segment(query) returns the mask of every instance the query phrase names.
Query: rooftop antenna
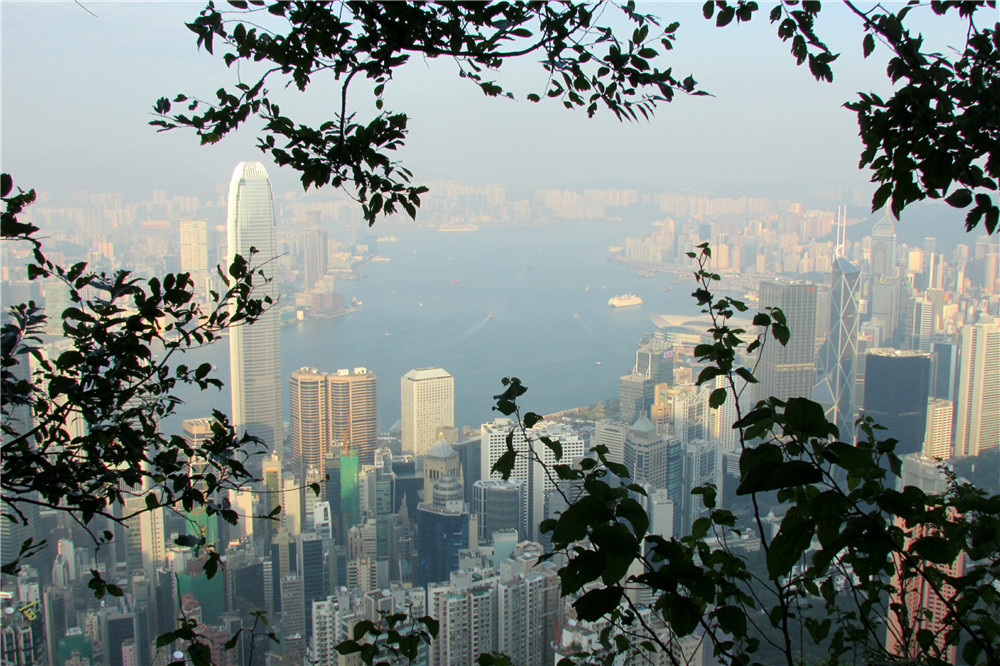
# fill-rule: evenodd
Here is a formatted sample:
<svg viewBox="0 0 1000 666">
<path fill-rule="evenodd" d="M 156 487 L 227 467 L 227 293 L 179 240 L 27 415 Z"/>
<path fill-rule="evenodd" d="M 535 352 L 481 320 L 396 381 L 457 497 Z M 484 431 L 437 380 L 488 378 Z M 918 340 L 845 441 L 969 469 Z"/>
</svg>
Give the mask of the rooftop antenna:
<svg viewBox="0 0 1000 666">
<path fill-rule="evenodd" d="M 846 213 L 847 205 L 838 205 L 837 214 L 837 234 L 836 245 L 834 251 L 834 258 L 841 258 L 845 256 L 846 235 L 846 223 L 847 217 Z"/>
</svg>

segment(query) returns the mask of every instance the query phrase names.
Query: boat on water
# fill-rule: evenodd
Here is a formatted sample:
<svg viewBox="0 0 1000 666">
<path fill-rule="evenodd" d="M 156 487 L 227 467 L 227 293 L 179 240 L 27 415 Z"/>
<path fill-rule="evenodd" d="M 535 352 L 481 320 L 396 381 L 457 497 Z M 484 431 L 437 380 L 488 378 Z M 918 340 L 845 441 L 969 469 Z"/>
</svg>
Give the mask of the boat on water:
<svg viewBox="0 0 1000 666">
<path fill-rule="evenodd" d="M 611 307 L 624 307 L 637 306 L 643 303 L 642 299 L 637 295 L 629 293 L 627 294 L 615 296 L 608 300 L 608 305 Z"/>
</svg>

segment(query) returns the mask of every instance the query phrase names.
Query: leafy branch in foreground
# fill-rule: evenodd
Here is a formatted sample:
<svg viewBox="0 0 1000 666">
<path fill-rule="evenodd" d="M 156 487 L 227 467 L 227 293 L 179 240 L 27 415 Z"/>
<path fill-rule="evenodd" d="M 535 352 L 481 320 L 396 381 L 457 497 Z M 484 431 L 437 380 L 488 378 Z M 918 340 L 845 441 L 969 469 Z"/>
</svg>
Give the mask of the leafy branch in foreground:
<svg viewBox="0 0 1000 666">
<path fill-rule="evenodd" d="M 217 410 L 212 416 L 212 435 L 195 448 L 182 437 L 160 434 L 157 423 L 175 412 L 181 401 L 176 392 L 186 384 L 202 390 L 223 385 L 207 363 L 191 368 L 177 360 L 186 350 L 215 341 L 226 328 L 252 324 L 272 305 L 269 298 L 254 298 L 254 289 L 269 278 L 238 256 L 227 272 L 218 271 L 226 291 L 213 294 L 207 311 L 195 302 L 192 279 L 185 272 L 142 280 L 123 270 L 110 274 L 90 272 L 84 262 L 66 268 L 46 259 L 35 227 L 16 218 L 34 199 L 34 191 L 13 193 L 13 180 L 5 173 L 2 178 L 2 236 L 5 242 L 23 242 L 31 246 L 27 277 L 67 291 L 71 304 L 64 312 L 47 314 L 37 303 L 16 304 L 7 310 L 2 329 L 2 477 L 2 519 L 27 525 L 34 508 L 52 509 L 84 526 L 99 546 L 113 537 L 95 518 L 122 524 L 140 513 L 161 509 L 190 511 L 199 506 L 235 525 L 239 517 L 229 503 L 228 490 L 240 488 L 252 478 L 244 463 L 258 442 L 251 436 L 237 437 L 226 416 Z M 62 318 L 64 340 L 44 347 L 38 334 L 50 315 Z M 13 561 L 3 563 L 3 573 L 12 574 L 38 544 L 26 543 Z M 97 594 L 121 592 L 95 575 L 90 585 Z M 210 552 L 205 565 L 211 575 L 219 565 L 218 555 Z M 191 545 L 206 546 L 203 538 Z"/>
<path fill-rule="evenodd" d="M 545 558 L 561 558 L 561 591 L 582 621 L 607 623 L 601 635 L 603 654 L 576 654 L 583 661 L 661 655 L 676 665 L 689 658 L 680 641 L 690 635 L 711 646 L 717 659 L 734 663 L 797 663 L 818 650 L 832 662 L 910 659 L 925 663 L 944 663 L 959 646 L 966 661 L 996 663 L 1000 655 L 999 600 L 995 589 L 1000 563 L 1000 501 L 950 475 L 947 493 L 935 494 L 910 485 L 898 491 L 893 482 L 903 463 L 894 453 L 895 439 L 878 437 L 880 428 L 868 419 L 858 420 L 859 442 L 844 441 L 819 404 L 805 398 L 763 399 L 736 420 L 741 445 L 738 495 L 751 499 L 751 515 L 743 517 L 719 505 L 715 486 L 695 488 L 709 514 L 694 521 L 690 534 L 676 537 L 651 533 L 649 516 L 640 502 L 646 490 L 629 481 L 629 469 L 609 459 L 606 446 L 593 447 L 593 457 L 551 470 L 577 490 L 562 513 L 542 523 L 541 530 L 550 536 L 553 549 Z M 706 243 L 691 255 L 698 263 L 694 296 L 712 318 L 711 341 L 695 349 L 704 364 L 698 383 L 724 378 L 724 387 L 709 398 L 715 408 L 736 397 L 736 377 L 754 384 L 753 371 L 736 363 L 744 349 L 757 354 L 770 337 L 783 345 L 790 337 L 783 313 L 776 309 L 755 315 L 756 337 L 731 322 L 748 307 L 732 298 L 715 298 L 710 286 L 721 278 L 708 269 L 711 251 Z M 516 427 L 528 438 L 525 449 L 515 449 L 512 438 L 492 471 L 508 476 L 518 455 L 535 456 L 530 428 L 537 416 L 520 417 L 518 399 L 527 389 L 515 378 L 497 398 L 497 409 L 520 420 Z M 760 539 L 763 563 L 732 545 L 748 530 Z M 775 534 L 766 529 L 761 509 L 766 505 L 783 517 Z M 926 596 L 924 608 L 913 607 L 914 589 Z M 656 631 L 649 619 L 656 618 L 666 630 Z M 558 441 L 543 444 L 559 451 Z"/>
<path fill-rule="evenodd" d="M 203 143 L 214 143 L 255 116 L 264 123 L 257 145 L 278 163 L 299 170 L 303 187 L 331 185 L 345 189 L 362 204 L 364 218 L 372 225 L 378 215 L 404 211 L 413 218 L 426 187 L 410 185 L 411 173 L 389 155 L 404 145 L 408 129 L 408 115 L 386 109 L 386 92 L 393 78 L 414 56 L 427 59 L 446 58 L 455 62 L 459 77 L 477 86 L 486 96 L 514 98 L 515 94 L 491 78 L 506 62 L 526 57 L 540 58 L 545 87 L 526 95 L 527 100 L 557 99 L 568 109 L 584 108 L 589 117 L 604 108 L 623 120 L 649 119 L 658 104 L 671 101 L 677 93 L 701 94 L 693 77 L 679 78 L 656 62 L 661 54 L 673 48 L 678 22 L 662 27 L 656 17 L 636 11 L 634 3 L 443 3 L 267 2 L 230 1 L 231 10 L 219 10 L 212 1 L 188 27 L 197 35 L 197 43 L 211 54 L 221 44 L 226 66 L 258 72 L 247 81 L 216 91 L 217 100 L 204 100 L 183 94 L 159 99 L 154 108 L 158 118 L 150 123 L 164 131 L 184 126 L 195 130 Z M 332 78 L 340 90 L 331 119 L 313 128 L 284 115 L 268 89 L 276 85 L 305 91 L 311 83 Z M 350 101 L 351 84 L 363 78 L 371 82 L 362 95 L 372 98 L 377 113 L 369 120 L 358 119 L 356 98 Z M 609 9 L 631 32 L 612 29 L 604 11 Z M 184 105 L 184 111 L 174 112 L 174 105 Z"/>
<path fill-rule="evenodd" d="M 254 117 L 262 122 L 257 148 L 299 172 L 303 187 L 341 187 L 360 203 L 367 222 L 403 210 L 413 219 L 427 188 L 411 184 L 412 173 L 391 156 L 406 143 L 409 117 L 405 112 L 387 110 L 387 90 L 412 57 L 452 60 L 460 76 L 491 97 L 559 100 L 566 109 L 584 109 L 590 117 L 604 108 L 620 120 L 650 119 L 658 106 L 673 100 L 677 94 L 706 95 L 692 76 L 675 76 L 664 57 L 674 48 L 680 25 L 637 10 L 634 2 L 488 2 L 476 3 L 229 0 L 226 10 L 212 2 L 187 26 L 210 55 L 219 47 L 225 64 L 238 72 L 235 86 L 218 88 L 214 100 L 183 94 L 157 99 L 151 124 L 161 130 L 192 128 L 204 143 L 215 143 Z M 989 234 L 997 230 L 1000 126 L 1000 34 L 996 25 L 981 27 L 975 19 L 996 16 L 996 0 L 964 1 L 934 0 L 928 4 L 934 16 L 957 13 L 968 29 L 964 45 L 949 53 L 930 52 L 907 22 L 911 11 L 927 4 L 912 0 L 904 5 L 845 6 L 860 23 L 861 51 L 867 59 L 879 45 L 891 54 L 886 74 L 895 91 L 888 99 L 870 91 L 843 105 L 856 114 L 864 149 L 859 159 L 878 186 L 872 201 L 873 212 L 888 203 L 895 217 L 911 202 L 939 198 L 958 208 L 969 208 L 965 223 L 969 230 L 983 221 Z M 816 81 L 832 81 L 837 57 L 820 37 L 821 3 L 780 0 L 767 15 L 799 66 L 805 64 Z M 293 88 L 303 93 L 313 83 L 332 81 L 337 87 L 329 118 L 317 125 L 302 124 L 283 113 L 272 90 Z M 753 0 L 707 0 L 702 15 L 720 28 L 753 20 L 760 6 Z M 543 85 L 534 92 L 516 92 L 496 79 L 505 63 L 527 57 L 540 62 Z M 358 115 L 371 104 L 376 112 L 367 119 Z M 356 83 L 367 79 L 359 95 Z"/>
<path fill-rule="evenodd" d="M 381 610 L 377 619 L 363 619 L 354 624 L 351 633 L 352 638 L 340 642 L 335 649 L 342 656 L 357 654 L 362 662 L 368 666 L 392 666 L 402 664 L 411 664 L 417 661 L 424 646 L 429 646 L 437 636 L 439 631 L 439 622 L 430 616 L 414 617 L 407 613 L 388 613 Z"/>
</svg>

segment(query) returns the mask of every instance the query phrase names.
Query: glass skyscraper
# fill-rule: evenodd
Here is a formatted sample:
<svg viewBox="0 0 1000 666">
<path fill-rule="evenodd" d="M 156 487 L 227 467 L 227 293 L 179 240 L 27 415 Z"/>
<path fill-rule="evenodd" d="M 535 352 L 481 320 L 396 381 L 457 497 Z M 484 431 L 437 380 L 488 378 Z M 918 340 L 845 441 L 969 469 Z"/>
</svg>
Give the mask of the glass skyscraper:
<svg viewBox="0 0 1000 666">
<path fill-rule="evenodd" d="M 229 330 L 233 424 L 239 432 L 247 432 L 260 438 L 271 452 L 282 453 L 283 440 L 279 314 L 273 306 L 251 325 L 234 327 Z M 275 222 L 270 181 L 262 164 L 258 162 L 240 162 L 235 169 L 229 186 L 227 224 L 228 241 L 227 264 L 238 254 L 248 259 L 252 247 L 258 251 L 250 265 L 259 266 L 277 257 Z M 278 293 L 274 282 L 256 288 L 253 295 L 257 298 L 270 297 L 276 304 Z M 264 267 L 264 274 L 273 278 L 273 269 L 268 265 Z M 248 467 L 256 475 L 259 471 L 259 462 Z"/>
<path fill-rule="evenodd" d="M 813 394 L 813 399 L 823 405 L 828 419 L 838 427 L 841 439 L 850 443 L 853 439 L 854 415 L 855 407 L 852 394 L 855 381 L 855 368 L 859 327 L 859 308 L 860 270 L 841 256 L 834 261 L 831 290 L 830 319 L 830 331 L 820 349 L 816 367 L 817 381 Z"/>
<path fill-rule="evenodd" d="M 769 336 L 762 348 L 760 361 L 756 374 L 759 381 L 757 397 L 761 399 L 771 396 L 784 400 L 793 397 L 812 397 L 815 380 L 815 343 L 817 300 L 817 287 L 809 283 L 774 280 L 762 282 L 760 286 L 760 310 L 777 307 L 783 311 L 790 334 L 789 342 L 783 346 L 776 340 Z"/>
<path fill-rule="evenodd" d="M 863 413 L 873 418 L 877 424 L 884 426 L 886 430 L 875 433 L 878 439 L 894 438 L 898 442 L 895 449 L 897 455 L 921 452 L 924 440 L 929 392 L 931 358 L 929 353 L 925 352 L 887 348 L 877 348 L 866 351 L 866 362 Z"/>
</svg>

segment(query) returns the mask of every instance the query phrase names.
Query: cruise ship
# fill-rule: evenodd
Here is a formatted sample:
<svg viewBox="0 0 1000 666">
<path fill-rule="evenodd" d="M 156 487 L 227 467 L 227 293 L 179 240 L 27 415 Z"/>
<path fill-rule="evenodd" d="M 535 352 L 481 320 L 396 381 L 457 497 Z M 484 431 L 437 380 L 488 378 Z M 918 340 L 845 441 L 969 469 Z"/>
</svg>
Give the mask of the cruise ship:
<svg viewBox="0 0 1000 666">
<path fill-rule="evenodd" d="M 623 294 L 625 295 L 615 296 L 608 300 L 608 305 L 611 307 L 625 307 L 641 305 L 643 302 L 641 298 L 634 294 Z"/>
</svg>

